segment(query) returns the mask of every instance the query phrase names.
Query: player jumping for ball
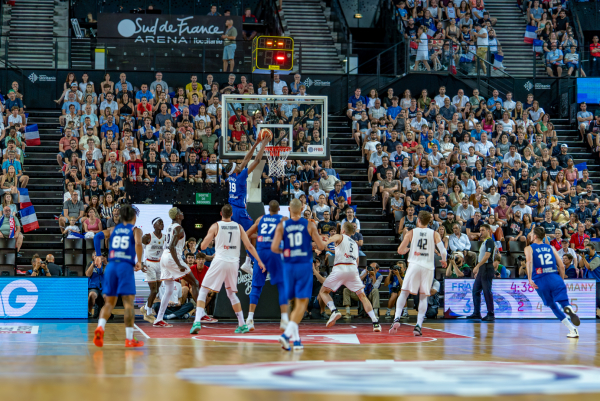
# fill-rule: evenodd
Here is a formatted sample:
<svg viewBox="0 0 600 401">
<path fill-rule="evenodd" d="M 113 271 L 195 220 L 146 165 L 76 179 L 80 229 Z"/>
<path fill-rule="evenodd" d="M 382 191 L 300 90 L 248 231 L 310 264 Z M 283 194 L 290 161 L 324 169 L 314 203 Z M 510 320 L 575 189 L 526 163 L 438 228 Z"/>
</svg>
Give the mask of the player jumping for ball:
<svg viewBox="0 0 600 401">
<path fill-rule="evenodd" d="M 408 258 L 408 266 L 402 286 L 401 292 L 396 304 L 395 318 L 389 332 L 394 335 L 400 326 L 400 319 L 409 294 L 419 294 L 419 301 L 417 323 L 413 332 L 415 336 L 422 336 L 422 326 L 428 305 L 427 298 L 430 294 L 433 281 L 435 268 L 434 261 L 434 242 L 440 254 L 442 267 L 446 268 L 447 252 L 439 234 L 431 229 L 427 228 L 432 216 L 429 212 L 421 211 L 418 215 L 416 227 L 407 233 L 398 249 L 398 254 L 405 254 L 410 251 Z"/>
<path fill-rule="evenodd" d="M 569 330 L 568 338 L 579 338 L 578 331 L 575 326 L 580 326 L 580 319 L 575 313 L 569 302 L 566 286 L 563 277 L 565 277 L 564 265 L 556 250 L 551 246 L 544 243 L 546 233 L 544 227 L 535 227 L 530 234 L 530 239 L 534 241 L 524 250 L 526 258 L 526 270 L 530 286 L 534 288 L 546 306 L 550 308 L 555 315 Z M 562 307 L 562 311 L 557 305 L 557 302 Z"/>
<path fill-rule="evenodd" d="M 206 249 L 214 238 L 215 244 L 215 256 L 207 273 L 202 283 L 197 302 L 195 321 L 189 334 L 197 334 L 201 329 L 201 318 L 206 315 L 205 304 L 209 291 L 218 292 L 225 283 L 226 293 L 231 302 L 239 324 L 234 333 L 246 334 L 249 330 L 244 321 L 243 313 L 240 301 L 237 295 L 238 273 L 241 242 L 245 245 L 247 251 L 255 257 L 261 270 L 265 272 L 265 267 L 251 242 L 240 224 L 232 221 L 232 206 L 227 204 L 221 208 L 222 220 L 215 223 L 211 226 L 200 246 L 202 250 Z"/>
<path fill-rule="evenodd" d="M 255 221 L 248 215 L 246 207 L 247 189 L 247 181 L 248 177 L 260 163 L 263 153 L 270 138 L 267 134 L 260 142 L 260 147 L 254 161 L 246 168 L 250 160 L 253 156 L 259 141 L 256 141 L 246 155 L 241 163 L 233 168 L 233 172 L 228 176 L 229 188 L 229 203 L 232 207 L 233 212 L 231 220 L 241 225 L 245 231 L 249 230 Z M 245 273 L 252 274 L 252 264 L 254 260 L 252 256 L 247 251 L 247 256 L 245 261 L 241 268 Z"/>
<path fill-rule="evenodd" d="M 120 209 L 121 222 L 112 231 L 102 232 L 102 240 L 106 234 L 110 235 L 108 262 L 104 273 L 103 292 L 106 297 L 105 305 L 101 309 L 97 327 L 94 333 L 93 343 L 99 347 L 103 347 L 104 331 L 107 320 L 110 316 L 119 296 L 121 296 L 125 310 L 124 316 L 126 329 L 125 347 L 142 347 L 144 343 L 133 338 L 134 324 L 134 301 L 136 293 L 134 271 L 141 270 L 141 262 L 143 254 L 142 231 L 135 227 L 136 217 L 136 211 L 129 205 L 123 205 Z M 97 256 L 95 262 L 96 266 L 101 266 L 102 260 Z M 100 251 L 99 246 L 96 250 L 96 256 Z M 135 262 L 137 256 L 138 263 Z"/>
<path fill-rule="evenodd" d="M 321 288 L 320 293 L 321 298 L 332 312 L 330 318 L 325 327 L 332 327 L 337 320 L 341 318 L 341 314 L 335 306 L 330 294 L 331 291 L 335 291 L 343 285 L 351 291 L 356 293 L 363 305 L 365 310 L 373 322 L 373 331 L 377 332 L 381 332 L 381 327 L 376 316 L 372 305 L 363 290 L 365 286 L 361 280 L 358 271 L 358 245 L 349 236 L 355 233 L 354 227 L 351 223 L 347 222 L 342 225 L 341 234 L 337 234 L 330 237 L 326 244 L 333 242 L 335 243 L 335 254 L 334 265 L 330 274 L 325 280 Z"/>
</svg>

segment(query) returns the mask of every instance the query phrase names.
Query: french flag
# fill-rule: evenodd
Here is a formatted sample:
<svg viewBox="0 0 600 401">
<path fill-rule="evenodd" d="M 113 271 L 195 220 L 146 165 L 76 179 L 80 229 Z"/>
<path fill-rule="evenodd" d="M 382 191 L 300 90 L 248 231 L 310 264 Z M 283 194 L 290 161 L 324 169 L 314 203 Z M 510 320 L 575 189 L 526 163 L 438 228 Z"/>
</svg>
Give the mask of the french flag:
<svg viewBox="0 0 600 401">
<path fill-rule="evenodd" d="M 437 31 L 438 30 L 434 27 L 429 27 L 428 32 L 427 30 L 427 35 L 428 39 L 434 38 L 433 37 Z"/>
<path fill-rule="evenodd" d="M 526 43 L 533 44 L 534 40 L 537 39 L 536 31 L 536 27 L 535 26 L 527 25 L 526 30 L 524 37 L 524 42 Z"/>
<path fill-rule="evenodd" d="M 180 114 L 181 116 L 181 111 L 172 104 L 171 105 L 171 115 L 173 118 L 177 118 Z"/>
<path fill-rule="evenodd" d="M 538 54 L 541 54 L 543 51 L 543 46 L 544 42 L 542 40 L 536 39 L 533 42 L 533 51 Z"/>
<path fill-rule="evenodd" d="M 29 232 L 38 229 L 39 225 L 35 211 L 33 205 L 28 207 L 20 211 L 21 223 L 23 227 L 23 232 Z"/>
<path fill-rule="evenodd" d="M 504 57 L 499 55 L 500 54 L 496 54 L 495 53 L 494 58 L 493 66 L 498 69 L 504 69 L 504 67 L 502 63 Z"/>
<path fill-rule="evenodd" d="M 585 161 L 574 166 L 577 169 L 578 173 L 578 179 L 584 178 L 583 177 L 583 170 L 586 170 L 587 168 L 587 164 Z M 573 185 L 575 185 L 577 184 L 577 180 L 575 180 Z"/>
<path fill-rule="evenodd" d="M 25 135 L 26 145 L 29 146 L 38 146 L 41 144 L 38 127 L 36 123 L 32 125 L 28 126 L 25 129 Z"/>
<path fill-rule="evenodd" d="M 28 190 L 29 189 L 23 188 L 18 188 L 19 192 L 19 195 L 20 209 L 24 209 L 29 207 L 32 206 L 29 195 Z"/>
<path fill-rule="evenodd" d="M 347 199 L 348 204 L 352 203 L 351 202 L 351 189 L 352 185 L 350 180 L 349 182 L 348 180 L 342 189 L 345 191 Z"/>
</svg>

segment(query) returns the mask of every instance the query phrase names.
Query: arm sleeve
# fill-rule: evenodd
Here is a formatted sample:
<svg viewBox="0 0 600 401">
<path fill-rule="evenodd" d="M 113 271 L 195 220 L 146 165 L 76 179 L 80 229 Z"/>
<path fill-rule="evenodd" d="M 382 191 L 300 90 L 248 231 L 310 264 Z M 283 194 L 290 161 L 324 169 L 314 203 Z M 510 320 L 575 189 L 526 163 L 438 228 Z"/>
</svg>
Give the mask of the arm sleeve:
<svg viewBox="0 0 600 401">
<path fill-rule="evenodd" d="M 95 255 L 97 256 L 101 256 L 101 250 L 102 242 L 105 238 L 104 232 L 102 231 L 101 231 L 96 234 L 95 234 L 93 239 L 94 245 Z"/>
<path fill-rule="evenodd" d="M 373 284 L 373 288 L 378 289 L 380 289 L 379 288 L 381 284 L 383 279 L 383 275 L 380 275 Z"/>
<path fill-rule="evenodd" d="M 441 241 L 435 245 L 437 246 L 437 247 L 442 259 L 442 261 L 446 261 L 447 257 L 447 252 L 443 242 Z"/>
</svg>

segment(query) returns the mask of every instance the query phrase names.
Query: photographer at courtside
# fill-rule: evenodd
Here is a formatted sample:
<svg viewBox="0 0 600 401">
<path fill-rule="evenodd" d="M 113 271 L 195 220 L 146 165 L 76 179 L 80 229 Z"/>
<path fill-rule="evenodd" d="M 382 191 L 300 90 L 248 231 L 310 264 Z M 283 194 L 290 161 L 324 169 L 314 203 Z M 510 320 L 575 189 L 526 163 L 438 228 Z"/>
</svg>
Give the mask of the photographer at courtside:
<svg viewBox="0 0 600 401">
<path fill-rule="evenodd" d="M 399 261 L 394 265 L 390 267 L 389 273 L 386 277 L 383 284 L 384 286 L 388 286 L 389 292 L 389 298 L 385 318 L 388 319 L 392 317 L 391 314 L 392 309 L 395 309 L 395 305 L 403 282 L 403 278 L 406 271 L 406 265 L 403 261 Z M 408 318 L 408 309 L 405 305 L 402 316 L 404 318 Z"/>
<path fill-rule="evenodd" d="M 445 275 L 448 278 L 454 278 L 452 279 L 461 278 L 466 278 L 471 277 L 471 269 L 469 265 L 465 263 L 464 256 L 462 252 L 454 252 L 452 256 L 449 260 Z"/>
<path fill-rule="evenodd" d="M 380 266 L 375 262 L 371 262 L 364 271 L 360 274 L 360 278 L 365 285 L 364 292 L 371 303 L 376 316 L 378 316 L 380 303 L 379 288 L 383 280 L 383 277 L 379 271 Z M 346 308 L 346 313 L 344 317 L 346 319 L 351 319 L 350 307 L 351 303 L 351 299 L 357 301 L 359 300 L 358 296 L 347 288 L 344 288 L 343 293 L 343 304 Z"/>
<path fill-rule="evenodd" d="M 600 256 L 595 250 L 593 243 L 588 243 L 585 248 L 581 254 L 581 258 L 579 264 L 580 269 L 584 267 L 588 270 L 587 277 L 592 278 L 596 280 L 596 308 L 600 307 Z M 600 318 L 600 316 L 597 315 L 597 318 Z"/>
</svg>

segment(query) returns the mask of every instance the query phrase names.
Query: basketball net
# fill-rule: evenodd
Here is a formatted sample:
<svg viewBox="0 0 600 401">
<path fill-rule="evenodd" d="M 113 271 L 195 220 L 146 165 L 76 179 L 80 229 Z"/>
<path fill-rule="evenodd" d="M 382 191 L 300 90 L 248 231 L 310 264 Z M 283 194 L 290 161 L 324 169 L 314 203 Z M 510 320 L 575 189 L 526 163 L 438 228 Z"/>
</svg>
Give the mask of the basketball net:
<svg viewBox="0 0 600 401">
<path fill-rule="evenodd" d="M 283 177 L 285 174 L 286 159 L 291 151 L 291 147 L 279 146 L 268 146 L 264 148 L 267 153 L 267 156 L 269 168 L 269 176 L 274 177 Z"/>
</svg>

